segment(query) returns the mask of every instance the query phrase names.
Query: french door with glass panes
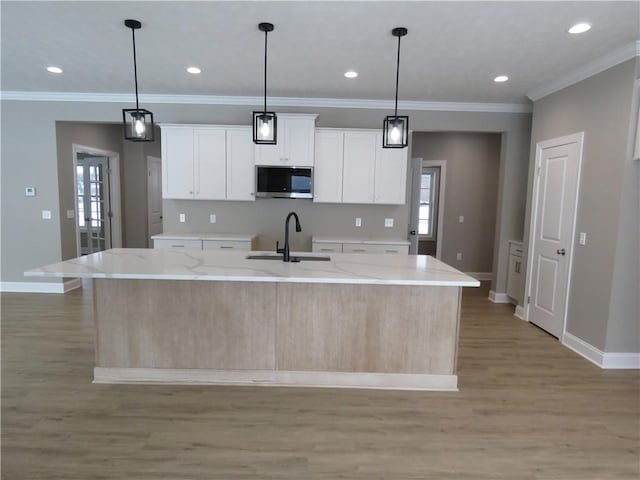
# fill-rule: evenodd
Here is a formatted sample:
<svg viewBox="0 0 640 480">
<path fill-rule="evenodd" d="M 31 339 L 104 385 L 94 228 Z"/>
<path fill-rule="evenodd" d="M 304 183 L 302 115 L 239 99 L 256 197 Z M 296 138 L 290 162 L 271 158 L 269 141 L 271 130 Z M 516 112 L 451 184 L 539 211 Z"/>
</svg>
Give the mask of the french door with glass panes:
<svg viewBox="0 0 640 480">
<path fill-rule="evenodd" d="M 109 159 L 105 157 L 88 156 L 77 160 L 76 175 L 77 218 L 80 241 L 80 249 L 81 255 L 86 255 L 111 248 L 111 217 L 109 193 L 110 189 L 109 180 Z"/>
</svg>

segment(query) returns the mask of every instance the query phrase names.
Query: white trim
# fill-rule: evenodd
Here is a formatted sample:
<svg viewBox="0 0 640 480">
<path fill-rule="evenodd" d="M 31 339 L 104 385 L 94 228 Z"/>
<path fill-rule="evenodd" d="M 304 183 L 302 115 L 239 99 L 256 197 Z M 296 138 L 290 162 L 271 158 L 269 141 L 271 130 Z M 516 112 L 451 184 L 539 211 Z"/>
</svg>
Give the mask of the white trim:
<svg viewBox="0 0 640 480">
<path fill-rule="evenodd" d="M 505 304 L 503 303 L 512 304 L 512 299 L 505 293 L 501 293 L 490 290 L 488 299 L 494 303 Z"/>
<path fill-rule="evenodd" d="M 438 213 L 436 237 L 436 258 L 441 260 L 443 248 L 444 226 L 445 193 L 446 187 L 446 160 L 422 160 L 422 167 L 440 167 L 439 184 Z"/>
<path fill-rule="evenodd" d="M 604 352 L 566 331 L 561 340 L 564 345 L 603 369 L 640 369 L 640 353 L 630 352 Z"/>
<path fill-rule="evenodd" d="M 536 145 L 535 162 L 533 166 L 533 190 L 528 244 L 528 250 L 527 265 L 525 277 L 525 298 L 531 298 L 532 282 L 532 266 L 534 261 L 535 247 L 536 224 L 538 212 L 538 202 L 540 183 L 540 177 L 536 174 L 536 170 L 541 163 L 541 157 L 543 149 L 577 142 L 578 146 L 577 185 L 576 183 L 575 201 L 572 221 L 570 242 L 568 244 L 568 251 L 567 284 L 565 291 L 564 308 L 563 316 L 562 337 L 567 332 L 566 328 L 568 311 L 569 298 L 571 283 L 571 276 L 573 264 L 575 237 L 577 222 L 578 203 L 580 192 L 581 170 L 583 154 L 584 140 L 584 132 L 578 133 L 539 142 Z M 527 302 L 525 309 L 525 320 L 529 321 L 530 302 Z"/>
<path fill-rule="evenodd" d="M 133 96 L 129 93 L 98 93 L 64 92 L 1 91 L 0 96 L 1 100 L 25 101 L 86 102 L 109 103 L 130 103 Z M 530 113 L 532 109 L 531 105 L 512 103 L 435 102 L 427 101 L 398 101 L 398 107 L 403 110 L 428 111 L 489 112 L 494 113 Z M 286 97 L 269 97 L 269 105 L 281 107 L 285 106 L 298 107 L 376 109 L 389 110 L 394 108 L 394 100 L 358 99 L 320 98 Z M 140 94 L 140 102 L 147 104 L 181 104 L 254 106 L 261 105 L 264 97 L 250 96 L 179 95 L 161 94 Z"/>
<path fill-rule="evenodd" d="M 172 384 L 201 385 L 283 386 L 339 388 L 355 388 L 401 390 L 452 391 L 457 391 L 457 375 L 371 373 L 284 371 L 262 370 L 228 370 L 194 369 L 142 368 L 114 368 L 94 367 L 94 383 Z"/>
<path fill-rule="evenodd" d="M 80 279 L 72 279 L 61 283 L 49 282 L 0 282 L 0 292 L 27 293 L 52 293 L 63 294 L 82 286 L 82 283 Z"/>
<path fill-rule="evenodd" d="M 609 53 L 546 84 L 540 86 L 527 93 L 527 97 L 533 101 L 536 101 L 555 92 L 579 82 L 630 59 L 636 56 L 640 56 L 640 41 L 635 41 Z"/>
<path fill-rule="evenodd" d="M 514 312 L 514 316 L 520 319 L 521 320 L 526 321 L 525 313 L 525 309 L 524 307 L 520 305 L 516 305 L 515 311 Z"/>
<path fill-rule="evenodd" d="M 485 281 L 492 280 L 493 274 L 492 272 L 464 272 L 465 274 L 474 278 L 480 281 Z"/>
</svg>

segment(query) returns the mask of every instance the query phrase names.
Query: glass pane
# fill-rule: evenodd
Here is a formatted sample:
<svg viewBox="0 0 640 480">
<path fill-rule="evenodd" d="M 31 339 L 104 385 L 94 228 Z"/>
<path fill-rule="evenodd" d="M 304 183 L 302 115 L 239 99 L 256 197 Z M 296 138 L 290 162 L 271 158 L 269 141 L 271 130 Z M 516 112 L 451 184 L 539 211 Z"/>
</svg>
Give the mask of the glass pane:
<svg viewBox="0 0 640 480">
<path fill-rule="evenodd" d="M 426 220 L 430 218 L 430 207 L 428 206 L 420 206 L 419 211 L 419 219 L 422 220 Z"/>
<path fill-rule="evenodd" d="M 96 171 L 96 167 L 94 166 L 89 166 L 90 175 L 89 180 L 90 178 L 90 182 L 95 182 L 97 178 Z"/>
<path fill-rule="evenodd" d="M 76 170 L 77 182 L 76 187 L 78 196 L 80 196 L 84 195 L 84 170 L 83 166 L 79 165 L 78 165 Z"/>
<path fill-rule="evenodd" d="M 418 233 L 421 235 L 429 235 L 430 233 L 429 228 L 429 224 L 428 220 L 420 220 L 419 222 L 419 226 Z"/>
<path fill-rule="evenodd" d="M 91 196 L 95 196 L 94 197 L 98 195 L 98 191 L 97 184 L 92 182 L 90 185 L 90 192 Z"/>
<path fill-rule="evenodd" d="M 82 198 L 78 198 L 78 224 L 81 228 L 85 226 L 85 222 L 84 220 L 85 216 L 84 211 L 84 203 Z"/>
<path fill-rule="evenodd" d="M 428 188 L 431 186 L 432 182 L 432 175 L 431 173 L 421 174 L 421 188 Z"/>
</svg>

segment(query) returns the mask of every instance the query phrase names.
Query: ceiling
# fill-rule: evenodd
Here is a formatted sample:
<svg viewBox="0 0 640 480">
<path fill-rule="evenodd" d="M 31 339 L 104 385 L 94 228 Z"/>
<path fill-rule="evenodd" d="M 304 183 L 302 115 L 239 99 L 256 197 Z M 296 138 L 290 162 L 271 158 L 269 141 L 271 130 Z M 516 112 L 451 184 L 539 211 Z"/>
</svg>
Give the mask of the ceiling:
<svg viewBox="0 0 640 480">
<path fill-rule="evenodd" d="M 190 2 L 177 1 L 99 2 L 1 2 L 1 90 L 8 91 L 123 93 L 133 92 L 131 31 L 122 25 L 125 18 L 139 19 L 144 26 L 136 35 L 140 93 L 155 94 L 254 96 L 263 94 L 263 33 L 256 29 L 260 21 L 274 22 L 276 30 L 269 34 L 269 96 L 291 97 L 367 99 L 394 99 L 397 40 L 389 33 L 394 26 L 407 26 L 409 34 L 402 40 L 400 82 L 400 100 L 422 101 L 527 103 L 526 93 L 640 38 L 640 2 L 431 2 L 377 1 L 340 2 L 322 1 Z M 569 35 L 565 30 L 581 20 L 593 24 L 592 30 L 582 35 Z M 188 75 L 184 69 L 193 64 L 203 69 L 201 75 Z M 51 64 L 64 68 L 62 75 L 50 74 L 44 69 Z M 358 79 L 348 80 L 342 75 L 351 68 L 359 72 Z M 511 81 L 495 85 L 494 76 L 506 73 Z"/>
</svg>

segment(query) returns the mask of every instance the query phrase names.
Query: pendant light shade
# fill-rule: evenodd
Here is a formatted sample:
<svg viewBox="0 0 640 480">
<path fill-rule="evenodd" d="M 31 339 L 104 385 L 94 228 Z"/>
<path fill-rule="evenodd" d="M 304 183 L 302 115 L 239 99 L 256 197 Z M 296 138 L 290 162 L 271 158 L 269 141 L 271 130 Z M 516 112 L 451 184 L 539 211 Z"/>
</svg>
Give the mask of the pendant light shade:
<svg viewBox="0 0 640 480">
<path fill-rule="evenodd" d="M 123 121 L 124 135 L 126 140 L 141 142 L 154 141 L 154 132 L 153 113 L 148 110 L 139 108 L 138 92 L 137 69 L 135 41 L 135 30 L 141 29 L 141 23 L 136 20 L 128 19 L 124 21 L 124 25 L 132 30 L 133 46 L 134 72 L 135 85 L 136 105 L 136 109 L 123 109 Z"/>
<path fill-rule="evenodd" d="M 258 27 L 260 31 L 265 32 L 264 48 L 265 46 L 264 56 L 265 60 L 264 67 L 264 107 L 263 111 L 253 111 L 253 142 L 257 144 L 277 144 L 277 117 L 275 113 L 267 111 L 267 37 L 268 33 L 274 30 L 273 24 L 269 23 L 260 23 Z"/>
<path fill-rule="evenodd" d="M 399 116 L 397 111 L 398 99 L 399 68 L 400 62 L 400 39 L 408 33 L 407 29 L 403 27 L 397 27 L 392 30 L 392 35 L 398 38 L 397 63 L 396 79 L 395 102 L 395 106 L 394 115 L 385 117 L 383 125 L 383 148 L 403 148 L 408 146 L 409 116 Z"/>
</svg>

